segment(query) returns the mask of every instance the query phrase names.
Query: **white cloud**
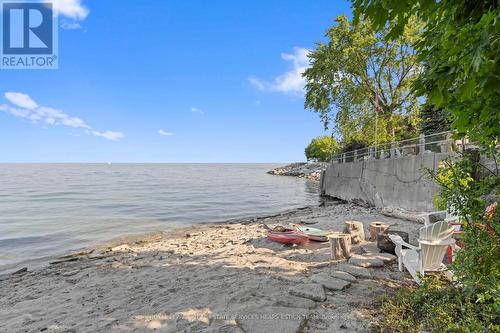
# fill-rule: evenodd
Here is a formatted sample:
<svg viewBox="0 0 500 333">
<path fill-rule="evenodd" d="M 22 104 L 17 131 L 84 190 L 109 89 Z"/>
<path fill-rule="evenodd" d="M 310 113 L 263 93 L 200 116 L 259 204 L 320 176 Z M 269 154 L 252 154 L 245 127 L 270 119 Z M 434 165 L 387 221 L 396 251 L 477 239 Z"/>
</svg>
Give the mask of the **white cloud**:
<svg viewBox="0 0 500 333">
<path fill-rule="evenodd" d="M 204 111 L 196 107 L 191 107 L 191 112 L 195 113 L 204 114 Z"/>
<path fill-rule="evenodd" d="M 282 74 L 277 76 L 272 81 L 266 81 L 254 76 L 248 78 L 249 82 L 258 89 L 262 91 L 267 91 L 297 94 L 303 94 L 304 91 L 305 81 L 301 74 L 309 67 L 309 60 L 307 56 L 309 50 L 305 48 L 295 47 L 294 46 L 292 54 L 284 53 L 281 54 L 281 58 L 292 63 L 292 69 Z"/>
<path fill-rule="evenodd" d="M 258 78 L 253 76 L 248 78 L 248 81 L 258 89 L 263 91 L 267 89 L 266 88 L 267 84 Z"/>
<path fill-rule="evenodd" d="M 89 13 L 89 11 L 86 7 L 82 5 L 81 0 L 53 0 L 53 4 L 54 8 L 58 14 L 72 19 L 76 21 L 82 21 L 86 18 Z"/>
<path fill-rule="evenodd" d="M 91 133 L 92 135 L 105 138 L 109 140 L 117 141 L 123 138 L 124 138 L 124 134 L 122 132 L 108 131 L 101 132 L 97 131 L 93 130 L 95 131 L 91 131 Z"/>
<path fill-rule="evenodd" d="M 84 128 L 89 129 L 90 127 L 81 119 L 77 117 L 73 117 L 66 114 L 62 111 L 49 107 L 41 106 L 34 110 L 34 119 L 30 118 L 30 120 L 34 121 L 43 120 L 47 123 L 51 125 L 62 125 L 70 127 L 79 128 Z"/>
<path fill-rule="evenodd" d="M 50 107 L 44 106 L 40 106 L 27 94 L 16 92 L 6 92 L 4 96 L 13 106 L 5 104 L 0 104 L 0 111 L 2 111 L 17 117 L 27 119 L 36 124 L 47 125 L 55 125 L 65 126 L 73 128 L 79 128 L 87 130 L 87 133 L 115 141 L 122 139 L 125 135 L 120 132 L 108 131 L 100 132 L 92 129 L 83 119 L 66 114 L 64 111 Z"/>
<path fill-rule="evenodd" d="M 5 94 L 5 98 L 11 102 L 13 104 L 19 107 L 30 110 L 34 109 L 39 106 L 31 99 L 29 95 L 17 92 L 6 92 Z"/>
<path fill-rule="evenodd" d="M 61 21 L 60 27 L 63 29 L 70 30 L 83 29 L 82 25 L 80 23 L 76 22 L 71 22 L 63 21 L 62 23 Z"/>
<path fill-rule="evenodd" d="M 163 129 L 159 129 L 158 132 L 159 135 L 164 136 L 173 136 L 174 134 L 175 133 L 164 131 Z"/>
</svg>

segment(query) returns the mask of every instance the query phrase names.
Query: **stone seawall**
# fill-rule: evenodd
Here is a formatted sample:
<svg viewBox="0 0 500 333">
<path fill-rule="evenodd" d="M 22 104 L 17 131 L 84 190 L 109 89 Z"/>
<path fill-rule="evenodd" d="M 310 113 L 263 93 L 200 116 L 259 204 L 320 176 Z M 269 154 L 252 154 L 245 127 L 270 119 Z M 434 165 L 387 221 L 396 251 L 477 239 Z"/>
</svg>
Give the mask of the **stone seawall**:
<svg viewBox="0 0 500 333">
<path fill-rule="evenodd" d="M 425 168 L 436 170 L 440 161 L 451 155 L 447 153 L 433 153 L 429 152 L 419 155 L 412 155 L 386 159 L 363 160 L 355 162 L 330 164 L 322 175 L 320 188 L 322 194 L 349 201 L 362 202 L 379 208 L 396 207 L 412 211 L 434 211 L 433 198 L 440 188 L 436 183 L 429 179 Z"/>
</svg>

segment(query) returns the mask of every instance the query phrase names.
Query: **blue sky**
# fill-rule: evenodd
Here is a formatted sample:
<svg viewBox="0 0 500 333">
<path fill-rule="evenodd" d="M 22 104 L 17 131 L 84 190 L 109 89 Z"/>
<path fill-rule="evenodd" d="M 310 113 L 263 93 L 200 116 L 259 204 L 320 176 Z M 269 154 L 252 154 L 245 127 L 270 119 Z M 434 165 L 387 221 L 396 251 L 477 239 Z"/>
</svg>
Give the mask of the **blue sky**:
<svg viewBox="0 0 500 333">
<path fill-rule="evenodd" d="M 318 115 L 303 109 L 303 84 L 299 74 L 307 65 L 306 53 L 323 35 L 338 14 L 351 14 L 348 2 L 327 0 L 303 1 L 184 1 L 56 0 L 59 11 L 59 70 L 0 70 L 0 162 L 287 162 L 304 160 L 303 150 L 312 137 L 324 134 Z"/>
</svg>

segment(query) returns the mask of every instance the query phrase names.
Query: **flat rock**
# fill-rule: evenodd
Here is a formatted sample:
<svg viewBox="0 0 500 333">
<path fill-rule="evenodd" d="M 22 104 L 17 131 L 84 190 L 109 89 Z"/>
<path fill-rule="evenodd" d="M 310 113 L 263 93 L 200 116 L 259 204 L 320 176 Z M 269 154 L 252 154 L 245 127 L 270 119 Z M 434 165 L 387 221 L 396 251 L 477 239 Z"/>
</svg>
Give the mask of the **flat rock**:
<svg viewBox="0 0 500 333">
<path fill-rule="evenodd" d="M 315 301 L 321 302 L 326 300 L 326 296 L 322 285 L 315 283 L 303 283 L 290 288 L 288 292 L 292 295 L 309 299 Z"/>
<path fill-rule="evenodd" d="M 383 270 L 374 270 L 372 274 L 374 279 L 383 279 L 390 280 L 391 278 L 391 276 L 387 271 Z"/>
<path fill-rule="evenodd" d="M 364 253 L 380 253 L 380 250 L 377 246 L 376 242 L 370 242 L 361 246 L 361 250 L 362 249 Z"/>
<path fill-rule="evenodd" d="M 274 305 L 279 306 L 296 308 L 311 309 L 316 307 L 316 302 L 312 300 L 305 298 L 285 294 L 281 296 L 278 296 L 276 301 Z"/>
<path fill-rule="evenodd" d="M 347 287 L 350 286 L 351 283 L 345 280 L 335 278 L 325 273 L 318 273 L 311 276 L 310 279 L 315 282 L 322 285 L 325 288 L 331 290 L 342 290 Z"/>
<path fill-rule="evenodd" d="M 347 281 L 352 283 L 357 281 L 356 277 L 355 277 L 347 272 L 336 270 L 335 270 L 328 273 L 331 277 Z"/>
<path fill-rule="evenodd" d="M 397 256 L 387 253 L 366 253 L 368 254 L 364 254 L 363 257 L 371 259 L 374 259 L 381 260 L 386 263 L 395 261 L 397 258 Z"/>
<path fill-rule="evenodd" d="M 340 264 L 338 265 L 337 265 L 336 269 L 350 274 L 355 277 L 368 279 L 372 277 L 372 276 L 369 270 L 365 268 L 348 264 Z"/>
<path fill-rule="evenodd" d="M 368 256 L 354 255 L 348 260 L 349 264 L 362 267 L 383 267 L 384 265 L 384 261 L 380 259 L 372 258 Z"/>
<path fill-rule="evenodd" d="M 248 309 L 237 316 L 236 321 L 237 325 L 246 333 L 267 333 L 271 332 L 292 333 L 297 333 L 302 330 L 306 322 L 306 318 L 309 312 L 308 310 L 285 307 L 267 307 L 254 310 Z"/>
</svg>

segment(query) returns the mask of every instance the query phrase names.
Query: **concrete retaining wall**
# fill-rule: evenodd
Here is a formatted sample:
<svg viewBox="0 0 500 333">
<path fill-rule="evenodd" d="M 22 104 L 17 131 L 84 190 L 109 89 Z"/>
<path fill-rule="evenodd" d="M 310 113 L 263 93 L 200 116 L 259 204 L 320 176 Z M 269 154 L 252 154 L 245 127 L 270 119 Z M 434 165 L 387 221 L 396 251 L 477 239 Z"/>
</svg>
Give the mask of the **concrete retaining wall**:
<svg viewBox="0 0 500 333">
<path fill-rule="evenodd" d="M 433 211 L 433 195 L 439 191 L 439 186 L 429 179 L 424 168 L 435 170 L 438 166 L 438 162 L 451 155 L 447 153 L 430 153 L 379 160 L 377 159 L 346 163 L 332 164 L 323 173 L 321 181 L 321 190 L 322 194 L 350 201 L 362 201 L 376 207 L 397 207 L 413 211 Z"/>
</svg>

